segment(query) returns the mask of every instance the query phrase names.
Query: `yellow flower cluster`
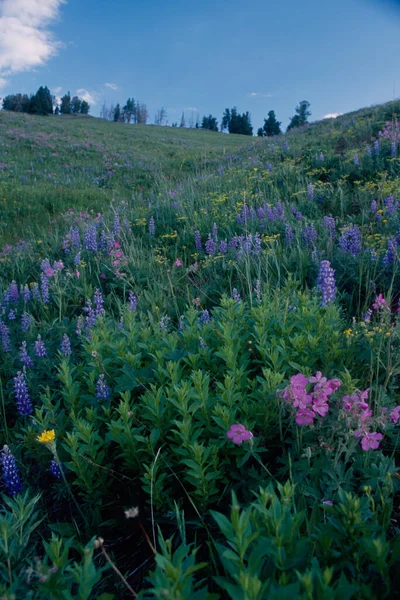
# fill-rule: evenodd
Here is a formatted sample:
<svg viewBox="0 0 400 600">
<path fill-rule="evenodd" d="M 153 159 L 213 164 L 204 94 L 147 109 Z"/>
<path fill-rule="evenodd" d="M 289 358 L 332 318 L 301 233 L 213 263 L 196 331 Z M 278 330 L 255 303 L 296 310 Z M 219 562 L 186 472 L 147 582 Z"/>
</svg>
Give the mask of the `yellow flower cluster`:
<svg viewBox="0 0 400 600">
<path fill-rule="evenodd" d="M 37 435 L 37 439 L 40 443 L 47 444 L 53 442 L 55 439 L 55 430 L 53 429 L 51 430 L 46 430 L 42 432 L 38 437 Z"/>
</svg>

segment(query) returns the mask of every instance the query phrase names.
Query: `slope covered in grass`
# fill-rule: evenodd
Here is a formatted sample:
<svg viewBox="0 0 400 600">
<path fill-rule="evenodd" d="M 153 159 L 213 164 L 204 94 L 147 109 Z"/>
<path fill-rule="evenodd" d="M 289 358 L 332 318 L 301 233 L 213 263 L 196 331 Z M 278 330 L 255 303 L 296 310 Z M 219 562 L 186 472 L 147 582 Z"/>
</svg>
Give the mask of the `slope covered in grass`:
<svg viewBox="0 0 400 600">
<path fill-rule="evenodd" d="M 390 103 L 311 125 L 273 139 L 252 140 L 202 132 L 120 126 L 92 120 L 27 120 L 35 125 L 24 150 L 3 138 L 9 166 L 1 171 L 1 186 L 16 205 L 2 216 L 8 237 L 0 252 L 0 383 L 2 490 L 6 498 L 0 530 L 0 590 L 5 597 L 60 598 L 129 598 L 136 593 L 145 598 L 204 599 L 346 598 L 371 599 L 398 597 L 400 548 L 398 521 L 400 402 L 399 246 L 400 242 L 400 103 Z M 132 170 L 117 169 L 100 185 L 88 168 L 104 174 L 104 157 L 116 147 L 131 154 Z M 34 146 L 43 129 L 55 137 L 59 155 L 71 154 L 78 174 L 67 183 L 65 162 L 50 156 L 55 149 Z M 38 181 L 21 181 L 29 159 Z M 146 178 L 138 183 L 137 161 L 144 159 Z M 48 177 L 46 161 L 52 159 L 58 183 Z M 7 546 L 13 527 L 21 531 L 17 543 Z M 25 216 L 20 229 L 11 210 Z M 24 118 L 0 114 L 15 123 Z M 36 208 L 24 200 L 37 197 Z M 141 150 L 128 149 L 135 139 Z M 68 143 L 60 143 L 61 129 Z"/>
</svg>

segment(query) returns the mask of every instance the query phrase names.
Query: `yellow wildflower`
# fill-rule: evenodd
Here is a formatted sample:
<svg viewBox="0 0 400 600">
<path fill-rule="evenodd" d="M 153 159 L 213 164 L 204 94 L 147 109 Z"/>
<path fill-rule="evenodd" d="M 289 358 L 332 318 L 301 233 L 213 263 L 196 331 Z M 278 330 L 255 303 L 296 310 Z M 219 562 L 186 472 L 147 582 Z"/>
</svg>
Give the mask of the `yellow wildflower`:
<svg viewBox="0 0 400 600">
<path fill-rule="evenodd" d="M 37 439 L 40 443 L 47 444 L 53 442 L 55 439 L 55 430 L 53 429 L 51 430 L 46 430 L 42 432 L 43 433 L 38 436 L 37 435 Z"/>
</svg>

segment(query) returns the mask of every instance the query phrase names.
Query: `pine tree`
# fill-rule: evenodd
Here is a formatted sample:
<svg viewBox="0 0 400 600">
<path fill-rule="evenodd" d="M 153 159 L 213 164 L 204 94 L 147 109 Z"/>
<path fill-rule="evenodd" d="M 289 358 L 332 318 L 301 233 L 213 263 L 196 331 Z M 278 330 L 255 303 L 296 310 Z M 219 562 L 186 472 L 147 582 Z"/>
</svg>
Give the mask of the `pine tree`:
<svg viewBox="0 0 400 600">
<path fill-rule="evenodd" d="M 81 104 L 80 113 L 85 115 L 89 114 L 90 106 L 88 102 L 84 100 L 82 100 Z"/>
<path fill-rule="evenodd" d="M 71 96 L 69 90 L 68 93 L 64 95 L 61 99 L 60 112 L 62 114 L 71 114 Z"/>
<path fill-rule="evenodd" d="M 29 109 L 29 113 L 33 114 L 42 115 L 53 114 L 53 104 L 51 94 L 49 89 L 45 86 L 41 86 L 38 90 L 35 95 L 31 97 L 30 102 Z"/>
<path fill-rule="evenodd" d="M 287 129 L 288 131 L 294 128 L 304 125 L 308 123 L 308 117 L 311 116 L 311 111 L 309 110 L 310 106 L 309 102 L 304 100 L 297 106 L 295 110 L 296 114 L 292 117 Z"/>
<path fill-rule="evenodd" d="M 71 99 L 71 112 L 74 114 L 79 114 L 81 111 L 82 101 L 79 97 L 75 96 Z"/>
<path fill-rule="evenodd" d="M 114 110 L 113 121 L 116 122 L 120 121 L 121 119 L 121 112 L 120 105 L 118 102 Z"/>
<path fill-rule="evenodd" d="M 231 119 L 231 116 L 230 109 L 226 108 L 223 115 L 221 123 L 221 131 L 225 131 L 224 130 L 229 128 L 229 124 Z"/>
<path fill-rule="evenodd" d="M 270 136 L 279 135 L 281 132 L 280 124 L 282 123 L 277 121 L 274 110 L 268 111 L 268 119 L 264 119 L 263 135 L 270 137 Z"/>
<path fill-rule="evenodd" d="M 201 128 L 203 129 L 207 129 L 213 131 L 218 131 L 218 124 L 217 119 L 210 114 L 208 116 L 204 116 L 202 121 Z"/>
</svg>

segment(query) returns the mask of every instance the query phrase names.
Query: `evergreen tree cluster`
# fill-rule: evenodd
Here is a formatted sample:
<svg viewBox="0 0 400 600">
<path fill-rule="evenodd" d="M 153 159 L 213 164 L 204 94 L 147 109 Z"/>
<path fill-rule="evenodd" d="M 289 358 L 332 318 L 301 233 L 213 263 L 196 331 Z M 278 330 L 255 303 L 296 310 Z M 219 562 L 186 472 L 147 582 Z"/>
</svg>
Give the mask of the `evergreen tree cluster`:
<svg viewBox="0 0 400 600">
<path fill-rule="evenodd" d="M 35 94 L 30 96 L 21 93 L 9 95 L 4 98 L 2 104 L 3 110 L 15 112 L 21 112 L 38 115 L 60 114 L 89 114 L 90 106 L 87 101 L 83 100 L 76 96 L 71 98 L 70 92 L 64 95 L 59 106 L 47 86 L 41 86 Z"/>
<path fill-rule="evenodd" d="M 202 120 L 201 127 L 203 129 L 207 129 L 213 131 L 218 131 L 218 123 L 217 119 L 210 114 L 208 116 L 204 116 Z"/>
<path fill-rule="evenodd" d="M 229 133 L 253 136 L 253 128 L 251 124 L 251 117 L 248 111 L 242 114 L 238 113 L 237 108 L 233 107 L 232 109 L 225 109 L 222 119 L 221 127 L 221 131 L 228 129 Z"/>
<path fill-rule="evenodd" d="M 100 118 L 114 122 L 120 122 L 130 124 L 146 124 L 148 119 L 148 112 L 146 104 L 141 102 L 137 101 L 132 97 L 127 100 L 124 106 L 118 103 L 109 107 L 104 103 L 100 113 Z"/>
</svg>

